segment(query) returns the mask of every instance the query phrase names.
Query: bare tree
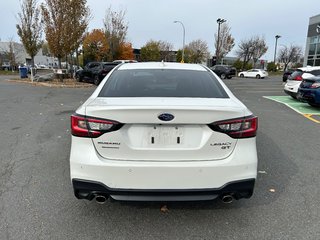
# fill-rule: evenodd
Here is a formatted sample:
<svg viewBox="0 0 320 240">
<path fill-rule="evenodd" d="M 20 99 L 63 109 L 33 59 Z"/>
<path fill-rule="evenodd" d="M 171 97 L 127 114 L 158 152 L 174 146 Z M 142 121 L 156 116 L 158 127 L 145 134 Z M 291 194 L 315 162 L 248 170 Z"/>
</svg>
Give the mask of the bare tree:
<svg viewBox="0 0 320 240">
<path fill-rule="evenodd" d="M 253 45 L 252 48 L 252 56 L 254 68 L 259 59 L 267 52 L 268 48 L 266 44 L 266 42 L 264 38 L 263 37 L 255 36 L 252 40 Z"/>
<path fill-rule="evenodd" d="M 170 61 L 172 54 L 173 46 L 174 45 L 166 41 L 160 41 L 158 42 L 159 44 L 160 56 L 161 60 L 166 61 Z"/>
<path fill-rule="evenodd" d="M 282 46 L 279 52 L 278 57 L 279 61 L 284 63 L 284 70 L 286 70 L 290 62 L 291 63 L 297 63 L 300 59 L 302 55 L 302 49 L 300 46 L 294 45 L 290 45 L 289 47 L 287 46 Z"/>
<path fill-rule="evenodd" d="M 207 60 L 207 59 L 209 55 L 208 44 L 204 41 L 200 39 L 190 42 L 186 47 L 187 59 L 192 63 L 200 63 Z"/>
<path fill-rule="evenodd" d="M 109 49 L 108 60 L 111 61 L 116 59 L 120 54 L 120 46 L 125 43 L 126 37 L 127 36 L 128 24 L 129 23 L 125 22 L 125 17 L 126 11 L 122 10 L 118 12 L 114 11 L 112 11 L 111 6 L 107 9 L 104 21 L 105 33 L 107 39 L 109 44 Z"/>
<path fill-rule="evenodd" d="M 2 63 L 6 63 L 6 68 L 13 70 L 16 69 L 18 64 L 23 64 L 24 59 L 25 60 L 23 52 L 24 53 L 23 47 L 19 45 L 20 44 L 14 42 L 13 37 L 11 37 L 7 40 L 9 41 L 5 43 L 1 49 L 0 47 L 0 57 L 1 61 L 0 68 L 2 65 Z M 22 53 L 23 55 L 23 56 L 21 55 Z"/>
<path fill-rule="evenodd" d="M 21 5 L 21 11 L 18 15 L 18 19 L 19 23 L 16 26 L 17 32 L 26 51 L 30 55 L 31 59 L 31 65 L 34 66 L 34 58 L 37 53 L 42 46 L 42 25 L 40 17 L 40 9 L 37 5 L 37 0 L 24 0 Z"/>
<path fill-rule="evenodd" d="M 243 59 L 243 64 L 242 68 L 244 68 L 248 64 L 250 60 L 253 60 L 254 65 L 260 57 L 261 58 L 265 53 L 266 53 L 268 48 L 266 45 L 265 39 L 263 37 L 255 36 L 253 37 L 252 37 L 248 40 L 242 40 L 238 46 L 238 50 L 236 52 L 238 57 L 242 59 Z"/>
<path fill-rule="evenodd" d="M 226 22 L 221 27 L 219 37 L 219 44 L 218 41 L 218 33 L 215 33 L 214 38 L 215 36 L 215 43 L 214 43 L 216 50 L 216 58 L 220 60 L 224 57 L 231 51 L 235 44 L 234 42 L 234 38 L 232 36 L 230 32 L 231 29 Z"/>
</svg>

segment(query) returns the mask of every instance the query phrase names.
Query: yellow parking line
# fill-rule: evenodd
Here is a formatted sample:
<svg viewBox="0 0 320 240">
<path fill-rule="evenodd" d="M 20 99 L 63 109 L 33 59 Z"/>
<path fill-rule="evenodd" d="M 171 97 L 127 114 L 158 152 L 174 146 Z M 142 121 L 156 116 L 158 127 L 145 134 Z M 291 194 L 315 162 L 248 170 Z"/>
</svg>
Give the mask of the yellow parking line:
<svg viewBox="0 0 320 240">
<path fill-rule="evenodd" d="M 303 114 L 305 117 L 314 122 L 319 123 L 320 123 L 320 121 L 317 120 L 311 117 L 314 115 L 310 114 Z"/>
</svg>

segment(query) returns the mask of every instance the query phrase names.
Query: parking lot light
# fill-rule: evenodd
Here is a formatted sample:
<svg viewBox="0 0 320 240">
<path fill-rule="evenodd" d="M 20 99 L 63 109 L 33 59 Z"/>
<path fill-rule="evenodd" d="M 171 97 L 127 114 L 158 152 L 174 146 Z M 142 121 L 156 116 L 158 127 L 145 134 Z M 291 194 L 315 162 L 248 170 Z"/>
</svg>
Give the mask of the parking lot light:
<svg viewBox="0 0 320 240">
<path fill-rule="evenodd" d="M 276 55 L 277 47 L 277 43 L 278 39 L 282 36 L 278 35 L 276 35 L 275 38 L 276 39 L 275 43 L 275 47 L 274 60 L 274 64 L 276 61 Z"/>
<path fill-rule="evenodd" d="M 182 54 L 181 63 L 184 63 L 184 55 L 185 41 L 185 29 L 184 24 L 180 21 L 174 21 L 174 23 L 180 23 L 183 28 L 183 43 Z"/>
</svg>

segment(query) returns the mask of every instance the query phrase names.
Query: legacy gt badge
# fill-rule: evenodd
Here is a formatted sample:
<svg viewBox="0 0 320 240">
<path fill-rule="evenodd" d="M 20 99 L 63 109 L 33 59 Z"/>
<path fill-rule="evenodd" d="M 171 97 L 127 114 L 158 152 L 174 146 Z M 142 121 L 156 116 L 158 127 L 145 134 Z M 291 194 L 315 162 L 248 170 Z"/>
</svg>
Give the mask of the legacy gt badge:
<svg viewBox="0 0 320 240">
<path fill-rule="evenodd" d="M 162 121 L 170 121 L 174 119 L 174 115 L 173 115 L 169 113 L 163 113 L 159 115 L 158 118 L 159 119 Z"/>
</svg>

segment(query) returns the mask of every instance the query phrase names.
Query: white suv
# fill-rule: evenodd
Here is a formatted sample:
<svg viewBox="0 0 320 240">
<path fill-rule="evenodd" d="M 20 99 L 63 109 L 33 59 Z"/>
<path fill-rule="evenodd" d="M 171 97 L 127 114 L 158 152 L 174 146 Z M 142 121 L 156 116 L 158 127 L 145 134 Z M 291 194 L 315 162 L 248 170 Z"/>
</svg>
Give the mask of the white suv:
<svg viewBox="0 0 320 240">
<path fill-rule="evenodd" d="M 297 97 L 299 87 L 303 79 L 303 75 L 304 73 L 308 73 L 313 75 L 316 76 L 320 75 L 320 66 L 316 67 L 307 66 L 309 67 L 304 67 L 296 69 L 288 78 L 285 85 L 284 86 L 284 92 L 292 97 L 296 99 Z"/>
<path fill-rule="evenodd" d="M 97 202 L 104 203 L 109 196 L 115 200 L 148 201 L 169 201 L 210 200 L 220 197 L 225 202 L 230 202 L 234 199 L 248 198 L 252 195 L 257 174 L 257 162 L 256 141 L 257 119 L 230 91 L 219 78 L 209 68 L 194 64 L 168 63 L 138 63 L 119 65 L 110 72 L 91 96 L 71 117 L 72 139 L 70 158 L 71 178 L 76 198 L 91 200 L 95 198 Z"/>
</svg>

